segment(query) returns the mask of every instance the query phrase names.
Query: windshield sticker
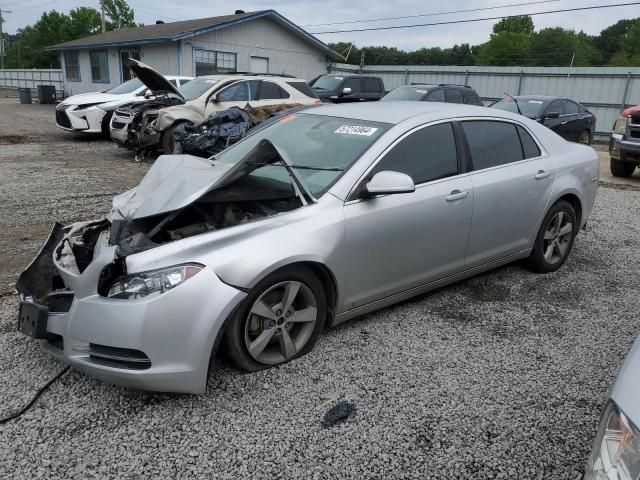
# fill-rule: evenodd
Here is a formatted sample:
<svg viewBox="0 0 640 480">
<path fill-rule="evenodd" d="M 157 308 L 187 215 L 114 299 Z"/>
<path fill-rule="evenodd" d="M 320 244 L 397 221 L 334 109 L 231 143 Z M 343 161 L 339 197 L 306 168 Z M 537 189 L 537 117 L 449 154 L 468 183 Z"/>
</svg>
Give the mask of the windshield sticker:
<svg viewBox="0 0 640 480">
<path fill-rule="evenodd" d="M 537 100 L 530 100 L 526 103 L 535 104 L 543 104 L 543 101 Z"/>
<path fill-rule="evenodd" d="M 338 128 L 334 133 L 354 135 L 371 136 L 379 129 L 374 127 L 361 126 L 357 126 L 343 125 Z"/>
<path fill-rule="evenodd" d="M 417 93 L 419 93 L 423 94 L 427 93 L 427 90 L 418 89 L 414 91 Z"/>
<path fill-rule="evenodd" d="M 205 82 L 212 84 L 218 83 L 218 80 L 212 79 L 207 79 L 209 80 L 205 80 Z"/>
<path fill-rule="evenodd" d="M 334 78 L 334 79 L 338 80 L 342 80 L 345 78 L 343 77 L 336 76 L 332 78 Z"/>
</svg>

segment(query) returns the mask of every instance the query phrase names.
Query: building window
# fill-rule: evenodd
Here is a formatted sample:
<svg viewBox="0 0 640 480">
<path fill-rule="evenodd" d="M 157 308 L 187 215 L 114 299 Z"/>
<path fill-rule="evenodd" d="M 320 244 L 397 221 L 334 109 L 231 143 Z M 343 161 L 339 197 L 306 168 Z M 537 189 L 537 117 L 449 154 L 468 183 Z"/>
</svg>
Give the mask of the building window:
<svg viewBox="0 0 640 480">
<path fill-rule="evenodd" d="M 80 75 L 79 60 L 79 51 L 70 51 L 68 52 L 64 52 L 64 59 L 65 71 L 66 79 L 70 81 L 80 81 L 81 79 Z"/>
<path fill-rule="evenodd" d="M 90 51 L 90 60 L 92 80 L 93 83 L 109 83 L 108 54 L 106 50 L 102 50 L 98 51 Z"/>
<path fill-rule="evenodd" d="M 237 68 L 237 55 L 234 53 L 222 52 L 210 50 L 194 49 L 195 73 L 196 76 L 209 75 L 219 73 L 236 72 Z"/>
</svg>

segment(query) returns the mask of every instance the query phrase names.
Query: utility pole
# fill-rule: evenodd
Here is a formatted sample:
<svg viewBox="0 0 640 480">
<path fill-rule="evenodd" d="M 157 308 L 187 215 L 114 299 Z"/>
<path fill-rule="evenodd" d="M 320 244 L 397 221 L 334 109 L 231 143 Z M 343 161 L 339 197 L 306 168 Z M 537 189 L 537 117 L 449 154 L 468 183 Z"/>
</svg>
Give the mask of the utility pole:
<svg viewBox="0 0 640 480">
<path fill-rule="evenodd" d="M 572 56 L 567 75 L 565 85 L 564 92 L 565 96 L 567 93 L 570 75 L 572 70 L 575 58 L 576 52 L 574 51 Z"/>
<path fill-rule="evenodd" d="M 3 12 L 1 8 L 0 11 L 0 69 L 4 69 L 5 47 L 3 28 L 3 21 L 4 23 Z M 9 11 L 5 10 L 4 13 L 11 13 L 13 12 Z"/>
<path fill-rule="evenodd" d="M 100 0 L 101 12 L 101 27 L 102 33 L 105 33 L 106 31 L 105 21 L 105 17 L 104 0 Z"/>
</svg>

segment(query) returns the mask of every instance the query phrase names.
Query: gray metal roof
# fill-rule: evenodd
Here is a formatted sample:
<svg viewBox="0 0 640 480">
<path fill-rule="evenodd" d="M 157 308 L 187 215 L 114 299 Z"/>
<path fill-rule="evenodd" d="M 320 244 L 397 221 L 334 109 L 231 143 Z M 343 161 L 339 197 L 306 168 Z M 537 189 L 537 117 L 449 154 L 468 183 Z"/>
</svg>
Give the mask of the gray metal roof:
<svg viewBox="0 0 640 480">
<path fill-rule="evenodd" d="M 190 20 L 172 22 L 120 29 L 49 46 L 45 50 L 65 50 L 83 48 L 107 47 L 121 45 L 135 45 L 176 41 L 204 33 L 225 28 L 254 20 L 260 18 L 267 17 L 305 39 L 329 55 L 335 60 L 343 60 L 343 57 L 317 38 L 287 19 L 274 10 L 264 10 L 260 11 Z"/>
</svg>

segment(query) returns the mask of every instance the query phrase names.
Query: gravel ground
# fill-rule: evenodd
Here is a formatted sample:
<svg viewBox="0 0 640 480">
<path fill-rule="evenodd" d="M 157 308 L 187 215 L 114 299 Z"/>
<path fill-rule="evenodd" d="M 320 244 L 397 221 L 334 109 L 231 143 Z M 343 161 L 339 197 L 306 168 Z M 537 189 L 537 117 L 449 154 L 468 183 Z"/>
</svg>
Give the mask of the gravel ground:
<svg viewBox="0 0 640 480">
<path fill-rule="evenodd" d="M 0 427 L 0 478 L 130 479 L 149 478 L 282 478 L 579 479 L 588 454 L 608 388 L 640 326 L 638 242 L 640 223 L 635 212 L 640 199 L 639 190 L 601 188 L 589 229 L 579 235 L 568 263 L 559 272 L 545 276 L 532 274 L 515 264 L 371 314 L 327 332 L 309 355 L 284 366 L 253 374 L 242 374 L 218 361 L 205 396 L 148 394 L 107 385 L 72 370 L 60 380 L 21 418 Z M 12 146 L 0 145 L 0 199 L 6 208 L 0 209 L 0 279 L 6 292 L 16 275 L 35 254 L 52 221 L 89 218 L 107 210 L 111 194 L 135 184 L 146 169 L 106 142 L 50 138 Z M 64 367 L 39 351 L 36 343 L 15 332 L 16 297 L 6 293 L 0 299 L 0 418 L 26 404 L 38 388 Z M 322 428 L 324 413 L 343 400 L 354 408 L 349 417 L 331 428 Z"/>
</svg>

